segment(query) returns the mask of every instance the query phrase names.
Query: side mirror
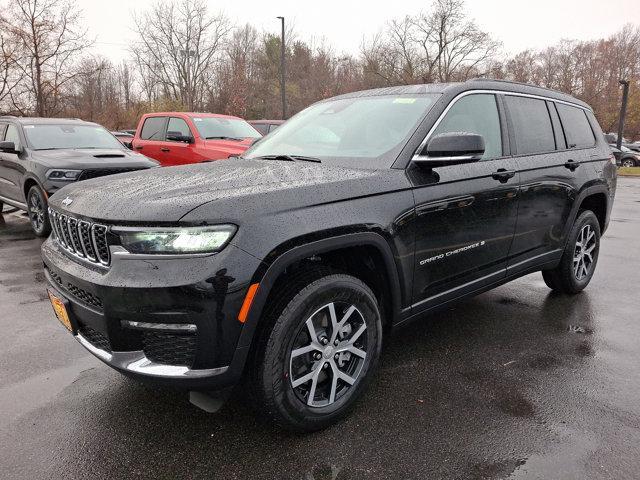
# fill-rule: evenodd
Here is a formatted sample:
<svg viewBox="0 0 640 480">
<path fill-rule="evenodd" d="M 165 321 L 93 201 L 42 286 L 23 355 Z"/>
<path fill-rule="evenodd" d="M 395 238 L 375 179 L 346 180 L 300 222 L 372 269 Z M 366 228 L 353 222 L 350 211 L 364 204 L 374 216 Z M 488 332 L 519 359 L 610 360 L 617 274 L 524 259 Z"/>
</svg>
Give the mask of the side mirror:
<svg viewBox="0 0 640 480">
<path fill-rule="evenodd" d="M 478 161 L 482 158 L 485 150 L 485 143 L 482 135 L 464 132 L 451 132 L 437 135 L 431 138 L 427 144 L 412 161 L 417 164 L 432 167 L 470 163 Z"/>
<path fill-rule="evenodd" d="M 171 141 L 187 143 L 193 143 L 193 137 L 189 135 L 185 135 L 172 133 L 168 133 L 166 137 L 166 141 Z"/>
<path fill-rule="evenodd" d="M 4 141 L 0 142 L 0 151 L 6 153 L 18 153 L 16 150 L 14 142 L 7 141 Z"/>
</svg>

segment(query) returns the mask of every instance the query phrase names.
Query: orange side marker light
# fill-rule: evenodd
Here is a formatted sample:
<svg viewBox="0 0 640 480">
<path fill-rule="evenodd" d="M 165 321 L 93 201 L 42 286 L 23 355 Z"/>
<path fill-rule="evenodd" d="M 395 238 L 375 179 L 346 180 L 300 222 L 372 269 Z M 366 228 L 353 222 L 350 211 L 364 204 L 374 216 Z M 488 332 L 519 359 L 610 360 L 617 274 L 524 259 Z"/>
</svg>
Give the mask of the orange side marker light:
<svg viewBox="0 0 640 480">
<path fill-rule="evenodd" d="M 238 315 L 238 319 L 241 323 L 245 323 L 247 317 L 252 303 L 255 296 L 259 286 L 259 282 L 254 284 L 250 285 L 244 300 L 242 306 Z"/>
</svg>

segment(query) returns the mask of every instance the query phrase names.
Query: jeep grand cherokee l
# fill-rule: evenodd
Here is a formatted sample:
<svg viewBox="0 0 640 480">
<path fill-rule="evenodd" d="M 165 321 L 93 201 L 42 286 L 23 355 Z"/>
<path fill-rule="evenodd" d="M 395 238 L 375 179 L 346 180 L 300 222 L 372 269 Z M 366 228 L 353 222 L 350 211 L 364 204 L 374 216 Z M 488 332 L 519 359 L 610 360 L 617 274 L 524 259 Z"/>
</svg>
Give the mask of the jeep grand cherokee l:
<svg viewBox="0 0 640 480">
<path fill-rule="evenodd" d="M 241 159 L 122 175 L 105 186 L 92 180 L 68 187 L 50 199 L 56 233 L 42 245 L 51 301 L 60 320 L 84 347 L 112 367 L 135 378 L 188 389 L 198 394 L 235 385 L 244 374 L 264 411 L 282 426 L 296 430 L 315 430 L 333 423 L 350 409 L 373 376 L 387 329 L 421 318 L 436 307 L 483 291 L 538 270 L 549 287 L 570 295 L 585 289 L 595 271 L 602 233 L 607 228 L 616 185 L 616 166 L 589 105 L 564 94 L 527 85 L 484 80 L 453 84 L 407 86 L 347 94 L 311 105 L 247 151 Z"/>
<path fill-rule="evenodd" d="M 0 117 L 0 213 L 4 203 L 27 211 L 34 233 L 39 236 L 49 236 L 51 227 L 48 211 L 48 196 L 72 182 L 119 173 L 145 169 L 157 166 L 157 162 L 130 151 L 99 124 L 73 119 L 11 117 Z"/>
</svg>

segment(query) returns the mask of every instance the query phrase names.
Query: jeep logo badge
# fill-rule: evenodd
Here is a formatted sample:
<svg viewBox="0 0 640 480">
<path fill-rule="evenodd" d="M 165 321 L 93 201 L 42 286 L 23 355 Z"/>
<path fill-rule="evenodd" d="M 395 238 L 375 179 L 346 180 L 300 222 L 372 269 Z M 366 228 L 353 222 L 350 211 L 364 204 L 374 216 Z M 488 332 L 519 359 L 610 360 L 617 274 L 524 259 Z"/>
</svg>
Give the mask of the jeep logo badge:
<svg viewBox="0 0 640 480">
<path fill-rule="evenodd" d="M 74 201 L 69 197 L 68 196 L 61 202 L 63 206 L 67 207 Z"/>
</svg>

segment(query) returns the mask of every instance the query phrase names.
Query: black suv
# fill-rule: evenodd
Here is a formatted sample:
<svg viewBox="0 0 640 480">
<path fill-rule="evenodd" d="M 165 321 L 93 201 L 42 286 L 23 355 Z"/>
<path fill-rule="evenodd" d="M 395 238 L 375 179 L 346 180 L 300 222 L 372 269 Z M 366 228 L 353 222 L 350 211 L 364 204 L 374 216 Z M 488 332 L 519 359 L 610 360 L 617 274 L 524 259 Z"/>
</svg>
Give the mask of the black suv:
<svg viewBox="0 0 640 480">
<path fill-rule="evenodd" d="M 281 425 L 296 430 L 315 430 L 331 424 L 352 406 L 374 374 L 388 329 L 408 322 L 450 302 L 482 292 L 529 273 L 541 270 L 549 288 L 570 295 L 585 289 L 595 271 L 602 233 L 608 225 L 616 184 L 616 163 L 589 106 L 568 95 L 536 87 L 497 81 L 477 80 L 464 83 L 406 86 L 348 94 L 316 103 L 292 118 L 237 159 L 122 175 L 107 182 L 88 181 L 64 189 L 50 199 L 55 232 L 42 249 L 52 303 L 59 318 L 86 349 L 120 372 L 141 379 L 191 390 L 193 402 L 205 405 L 202 393 L 232 386 L 244 376 L 264 411 Z"/>
<path fill-rule="evenodd" d="M 34 231 L 39 236 L 49 236 L 51 225 L 47 214 L 48 196 L 72 182 L 118 173 L 150 168 L 159 165 L 154 161 L 127 149 L 111 134 L 98 124 L 74 119 L 11 117 L 0 117 L 0 213 L 4 203 L 27 211 Z"/>
</svg>

